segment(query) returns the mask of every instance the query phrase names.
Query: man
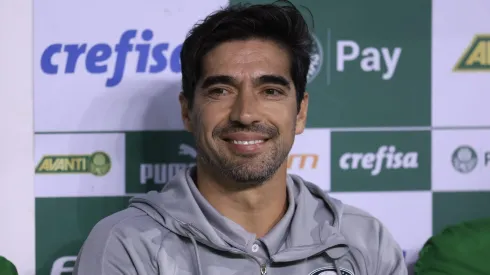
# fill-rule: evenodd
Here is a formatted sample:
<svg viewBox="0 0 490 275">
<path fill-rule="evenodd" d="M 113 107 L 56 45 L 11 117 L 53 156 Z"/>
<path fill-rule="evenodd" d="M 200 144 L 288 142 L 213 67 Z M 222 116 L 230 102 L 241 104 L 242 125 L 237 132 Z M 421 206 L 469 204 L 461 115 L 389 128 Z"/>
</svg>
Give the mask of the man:
<svg viewBox="0 0 490 275">
<path fill-rule="evenodd" d="M 287 275 L 298 274 L 377 275 L 406 274 L 406 268 L 400 248 L 383 225 L 369 214 L 331 198 L 319 188 L 297 176 L 287 174 L 287 158 L 296 134 L 301 134 L 305 128 L 309 96 L 305 91 L 312 39 L 305 21 L 293 5 L 230 6 L 210 16 L 192 30 L 183 45 L 181 56 L 183 93 L 179 96 L 185 128 L 194 135 L 198 154 L 196 167 L 182 171 L 167 183 L 162 190 L 133 198 L 128 209 L 109 216 L 96 225 L 80 251 L 74 274 L 85 275 L 142 274 L 193 274 L 199 275 L 236 274 Z"/>
</svg>

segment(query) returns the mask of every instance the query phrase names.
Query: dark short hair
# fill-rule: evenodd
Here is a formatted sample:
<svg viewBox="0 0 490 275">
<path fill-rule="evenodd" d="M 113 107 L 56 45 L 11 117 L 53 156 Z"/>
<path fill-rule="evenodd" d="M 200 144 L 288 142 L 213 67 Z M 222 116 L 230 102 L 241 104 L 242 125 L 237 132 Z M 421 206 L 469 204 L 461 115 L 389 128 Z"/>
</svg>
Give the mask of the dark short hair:
<svg viewBox="0 0 490 275">
<path fill-rule="evenodd" d="M 202 72 L 202 58 L 210 51 L 221 43 L 236 40 L 244 40 L 256 38 L 272 40 L 288 50 L 291 64 L 290 68 L 291 76 L 295 85 L 298 111 L 305 92 L 313 40 L 307 24 L 298 9 L 288 1 L 277 1 L 271 4 L 236 4 L 221 9 L 208 16 L 201 22 L 195 25 L 189 32 L 184 42 L 180 53 L 182 73 L 182 85 L 183 93 L 191 109 L 193 105 L 195 89 Z"/>
</svg>

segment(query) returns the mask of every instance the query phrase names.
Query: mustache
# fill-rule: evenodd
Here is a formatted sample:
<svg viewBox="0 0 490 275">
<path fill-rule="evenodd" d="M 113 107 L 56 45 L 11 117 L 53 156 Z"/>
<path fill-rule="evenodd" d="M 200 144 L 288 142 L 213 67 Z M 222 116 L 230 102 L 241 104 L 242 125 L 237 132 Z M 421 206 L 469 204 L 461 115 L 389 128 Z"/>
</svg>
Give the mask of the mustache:
<svg viewBox="0 0 490 275">
<path fill-rule="evenodd" d="M 276 127 L 268 126 L 263 124 L 259 124 L 245 125 L 237 123 L 230 123 L 224 126 L 215 128 L 213 132 L 213 137 L 218 137 L 222 135 L 238 132 L 247 132 L 260 133 L 266 135 L 271 138 L 276 136 L 280 133 Z"/>
</svg>

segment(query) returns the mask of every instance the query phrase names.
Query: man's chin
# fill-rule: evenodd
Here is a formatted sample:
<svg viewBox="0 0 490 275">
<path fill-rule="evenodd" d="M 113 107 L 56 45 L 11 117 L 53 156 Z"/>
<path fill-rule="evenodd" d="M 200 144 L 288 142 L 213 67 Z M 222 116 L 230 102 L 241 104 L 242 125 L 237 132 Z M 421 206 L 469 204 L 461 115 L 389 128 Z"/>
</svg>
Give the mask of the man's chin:
<svg viewBox="0 0 490 275">
<path fill-rule="evenodd" d="M 261 176 L 256 175 L 250 176 L 252 175 L 235 175 L 237 174 L 229 176 L 229 177 L 232 181 L 236 183 L 236 188 L 239 189 L 245 189 L 260 186 L 272 178 L 272 175 L 268 176 L 269 175 L 259 175 Z"/>
<path fill-rule="evenodd" d="M 260 185 L 271 178 L 274 174 L 276 172 L 272 170 L 264 170 L 264 165 L 257 166 L 258 163 L 260 165 L 261 162 L 256 162 L 252 165 L 257 167 L 251 167 L 246 165 L 238 165 L 233 167 L 225 168 L 221 169 L 221 171 L 225 176 L 231 180 L 244 185 L 249 186 Z"/>
</svg>

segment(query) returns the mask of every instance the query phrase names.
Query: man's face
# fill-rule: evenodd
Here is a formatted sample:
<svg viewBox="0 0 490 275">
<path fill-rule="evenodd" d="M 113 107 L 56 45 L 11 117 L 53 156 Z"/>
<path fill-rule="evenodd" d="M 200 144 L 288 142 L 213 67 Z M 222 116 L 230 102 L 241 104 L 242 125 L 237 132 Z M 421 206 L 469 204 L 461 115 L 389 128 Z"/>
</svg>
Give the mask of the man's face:
<svg viewBox="0 0 490 275">
<path fill-rule="evenodd" d="M 248 40 L 222 43 L 204 56 L 202 64 L 202 76 L 196 86 L 193 108 L 189 110 L 185 99 L 181 94 L 182 114 L 186 128 L 193 133 L 196 139 L 199 161 L 208 167 L 234 181 L 251 185 L 259 184 L 271 178 L 284 163 L 293 144 L 295 134 L 301 134 L 305 127 L 308 96 L 306 92 L 299 114 L 297 110 L 296 91 L 290 73 L 290 60 L 286 51 L 275 43 L 267 40 Z"/>
</svg>

